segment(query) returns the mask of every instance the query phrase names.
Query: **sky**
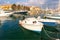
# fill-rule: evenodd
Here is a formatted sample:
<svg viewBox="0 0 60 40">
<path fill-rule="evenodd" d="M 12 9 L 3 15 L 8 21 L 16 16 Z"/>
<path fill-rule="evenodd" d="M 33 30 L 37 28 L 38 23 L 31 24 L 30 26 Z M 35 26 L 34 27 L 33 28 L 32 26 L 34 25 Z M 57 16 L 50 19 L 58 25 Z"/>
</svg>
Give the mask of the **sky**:
<svg viewBox="0 0 60 40">
<path fill-rule="evenodd" d="M 14 4 L 14 3 L 23 5 L 30 6 L 34 6 L 32 5 L 37 6 L 44 8 L 48 7 L 49 8 L 57 8 L 58 3 L 59 5 L 59 0 L 0 0 L 0 5 L 5 4 Z"/>
<path fill-rule="evenodd" d="M 36 4 L 44 4 L 45 0 L 0 0 L 0 4 L 10 3 L 14 4 L 12 3 L 21 3 L 26 5 L 31 4 L 29 5 Z"/>
</svg>

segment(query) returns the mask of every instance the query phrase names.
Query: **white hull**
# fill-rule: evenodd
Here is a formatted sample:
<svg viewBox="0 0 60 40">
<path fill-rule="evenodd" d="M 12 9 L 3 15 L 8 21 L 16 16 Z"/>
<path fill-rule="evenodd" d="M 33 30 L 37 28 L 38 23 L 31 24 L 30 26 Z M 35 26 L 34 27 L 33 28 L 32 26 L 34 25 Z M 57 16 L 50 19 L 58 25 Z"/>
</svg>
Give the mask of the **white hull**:
<svg viewBox="0 0 60 40">
<path fill-rule="evenodd" d="M 44 16 L 47 18 L 56 19 L 60 19 L 60 14 L 48 14 Z"/>
<path fill-rule="evenodd" d="M 41 16 L 38 16 L 37 20 L 41 22 L 56 22 L 56 20 L 50 19 L 43 19 L 39 17 Z"/>
<path fill-rule="evenodd" d="M 26 18 L 26 19 L 21 21 L 20 19 L 19 24 L 24 28 L 28 30 L 34 31 L 39 33 L 40 32 L 41 32 L 43 27 L 43 23 L 39 22 L 38 21 L 37 19 L 33 18 Z"/>
<path fill-rule="evenodd" d="M 0 17 L 6 17 L 10 15 L 4 14 L 0 14 Z"/>
<path fill-rule="evenodd" d="M 11 15 L 13 13 L 2 13 L 1 12 L 0 17 L 7 17 Z"/>
<path fill-rule="evenodd" d="M 22 28 L 23 27 L 26 29 L 34 31 L 38 31 L 41 32 L 43 25 L 39 25 L 27 24 L 22 24 Z"/>
<path fill-rule="evenodd" d="M 50 16 L 45 16 L 48 18 L 56 19 L 60 19 L 60 17 Z"/>
<path fill-rule="evenodd" d="M 13 12 L 3 11 L 5 10 L 0 9 L 0 17 L 6 17 L 10 16 Z"/>
<path fill-rule="evenodd" d="M 38 19 L 38 21 L 43 22 L 56 22 L 56 20 L 48 19 Z"/>
<path fill-rule="evenodd" d="M 37 18 L 38 21 L 43 23 L 44 25 L 51 26 L 57 26 L 58 20 L 48 19 Z"/>
</svg>

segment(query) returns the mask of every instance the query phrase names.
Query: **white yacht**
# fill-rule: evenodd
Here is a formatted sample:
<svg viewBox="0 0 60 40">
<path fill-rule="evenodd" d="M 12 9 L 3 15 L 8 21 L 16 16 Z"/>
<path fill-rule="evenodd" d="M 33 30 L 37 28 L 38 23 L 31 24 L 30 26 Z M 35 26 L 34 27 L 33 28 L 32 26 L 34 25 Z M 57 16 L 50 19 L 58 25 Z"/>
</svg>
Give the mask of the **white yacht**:
<svg viewBox="0 0 60 40">
<path fill-rule="evenodd" d="M 13 12 L 12 16 L 17 17 L 22 17 L 27 15 L 27 11 L 25 10 L 21 10 L 17 11 L 14 11 L 14 14 Z"/>
<path fill-rule="evenodd" d="M 27 15 L 27 10 L 20 10 L 18 11 L 14 11 L 14 14 L 17 14 L 20 15 L 18 14 Z"/>
<path fill-rule="evenodd" d="M 39 15 L 37 19 L 40 23 L 41 21 L 44 25 L 51 26 L 57 26 L 57 20 L 49 19 L 42 19 Z"/>
<path fill-rule="evenodd" d="M 0 17 L 6 17 L 10 16 L 13 12 L 3 11 L 5 10 L 0 9 Z"/>
<path fill-rule="evenodd" d="M 46 14 L 45 17 L 48 18 L 52 19 L 56 19 L 60 20 L 60 14 L 59 13 L 55 14 L 57 13 L 53 14 Z"/>
<path fill-rule="evenodd" d="M 37 32 L 41 32 L 43 25 L 44 24 L 40 22 L 39 23 L 37 19 L 33 17 L 34 18 L 27 18 L 23 20 L 20 20 L 19 23 L 23 28 L 33 31 Z"/>
</svg>

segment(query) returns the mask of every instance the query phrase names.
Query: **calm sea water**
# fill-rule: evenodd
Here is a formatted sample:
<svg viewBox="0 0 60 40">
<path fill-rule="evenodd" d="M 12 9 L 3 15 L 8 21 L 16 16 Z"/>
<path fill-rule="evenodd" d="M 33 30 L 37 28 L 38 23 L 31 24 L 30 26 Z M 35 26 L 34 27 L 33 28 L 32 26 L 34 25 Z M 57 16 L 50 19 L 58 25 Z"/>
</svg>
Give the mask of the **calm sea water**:
<svg viewBox="0 0 60 40">
<path fill-rule="evenodd" d="M 5 39 L 3 40 L 8 39 L 21 40 L 40 40 L 40 33 L 33 32 L 25 29 L 23 28 L 21 28 L 23 27 L 19 25 L 19 19 L 17 17 L 16 19 L 8 18 L 4 20 L 3 21 L 4 17 L 1 21 L 0 19 L 0 39 L 2 39 L 0 40 Z M 9 19 L 11 20 L 8 20 Z"/>
<path fill-rule="evenodd" d="M 0 38 L 1 40 L 4 39 L 4 40 L 7 39 L 13 40 L 11 39 L 18 40 L 48 40 L 55 39 L 53 38 L 60 38 L 60 37 L 59 37 L 58 36 L 59 35 L 60 36 L 60 33 L 59 33 L 60 31 L 59 32 L 56 28 L 55 30 L 55 27 L 51 27 L 47 26 L 44 25 L 44 27 L 40 33 L 35 32 L 28 30 L 24 29 L 20 24 L 19 26 L 19 22 L 20 18 L 4 18 L 0 20 Z M 58 34 L 57 36 L 57 34 L 57 32 Z M 55 33 L 54 34 L 54 32 L 55 32 Z M 50 34 L 51 34 L 51 35 L 50 36 Z M 53 35 L 55 36 L 52 36 Z"/>
</svg>

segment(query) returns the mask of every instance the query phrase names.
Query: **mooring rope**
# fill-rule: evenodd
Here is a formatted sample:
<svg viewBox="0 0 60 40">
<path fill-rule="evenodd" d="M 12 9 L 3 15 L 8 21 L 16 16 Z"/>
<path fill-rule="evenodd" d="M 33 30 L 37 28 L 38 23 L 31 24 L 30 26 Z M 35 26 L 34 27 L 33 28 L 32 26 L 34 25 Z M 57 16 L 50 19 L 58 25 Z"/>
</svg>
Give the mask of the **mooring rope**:
<svg viewBox="0 0 60 40">
<path fill-rule="evenodd" d="M 44 26 L 43 29 L 46 35 L 51 39 L 56 39 L 56 38 L 49 36 L 49 33 L 48 35 L 47 30 L 45 30 Z M 55 33 L 57 32 L 52 32 Z M 50 33 L 52 33 L 51 31 Z M 58 32 L 57 35 L 58 36 Z M 48 30 L 48 32 L 49 32 L 49 31 Z M 53 35 L 52 34 L 52 36 L 53 36 Z M 58 38 L 58 39 L 59 39 L 60 38 Z"/>
</svg>

